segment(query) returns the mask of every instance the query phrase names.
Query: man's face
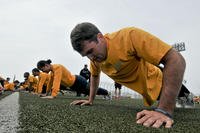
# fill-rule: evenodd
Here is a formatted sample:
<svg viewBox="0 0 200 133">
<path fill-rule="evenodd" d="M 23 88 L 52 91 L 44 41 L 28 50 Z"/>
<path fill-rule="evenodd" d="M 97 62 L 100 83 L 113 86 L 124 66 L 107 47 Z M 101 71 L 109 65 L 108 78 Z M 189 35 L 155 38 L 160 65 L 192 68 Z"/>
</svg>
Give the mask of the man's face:
<svg viewBox="0 0 200 133">
<path fill-rule="evenodd" d="M 27 79 L 28 79 L 29 75 L 28 74 L 24 74 L 24 78 Z"/>
<path fill-rule="evenodd" d="M 39 73 L 34 71 L 31 73 L 35 76 L 38 76 L 39 74 Z"/>
<path fill-rule="evenodd" d="M 48 64 L 45 65 L 45 66 L 40 69 L 43 71 L 43 72 L 48 73 L 51 71 L 50 65 Z"/>
<path fill-rule="evenodd" d="M 83 42 L 83 46 L 84 46 L 82 51 L 80 53 L 83 57 L 86 56 L 92 61 L 98 62 L 102 62 L 102 61 L 106 60 L 107 56 L 107 48 L 106 41 L 102 34 L 100 32 L 97 36 L 97 42 L 95 41 L 85 41 Z"/>
</svg>

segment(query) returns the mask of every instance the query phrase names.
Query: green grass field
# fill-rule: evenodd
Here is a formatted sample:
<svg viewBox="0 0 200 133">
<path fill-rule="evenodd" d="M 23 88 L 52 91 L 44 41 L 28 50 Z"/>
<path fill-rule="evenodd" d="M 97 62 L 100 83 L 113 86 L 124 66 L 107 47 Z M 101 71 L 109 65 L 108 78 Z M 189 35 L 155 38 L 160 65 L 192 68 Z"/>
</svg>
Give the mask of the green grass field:
<svg viewBox="0 0 200 133">
<path fill-rule="evenodd" d="M 78 98 L 71 95 L 60 96 L 53 100 L 47 99 L 42 99 L 37 96 L 27 93 L 20 93 L 20 97 L 19 101 L 20 105 L 20 119 L 19 117 L 20 125 L 19 133 L 38 133 L 42 132 L 47 133 L 47 132 L 52 133 L 80 133 L 84 132 L 91 133 L 117 133 L 121 132 L 125 133 L 138 132 L 145 132 L 143 133 L 152 132 L 197 132 L 200 128 L 199 124 L 200 116 L 200 107 L 198 106 L 194 109 L 176 109 L 174 115 L 175 123 L 173 128 L 169 129 L 161 128 L 159 129 L 147 128 L 137 124 L 135 119 L 136 113 L 144 108 L 143 105 L 142 100 L 132 99 L 128 98 L 119 100 L 105 100 L 99 97 L 95 101 L 94 106 L 70 106 L 70 102 Z"/>
</svg>

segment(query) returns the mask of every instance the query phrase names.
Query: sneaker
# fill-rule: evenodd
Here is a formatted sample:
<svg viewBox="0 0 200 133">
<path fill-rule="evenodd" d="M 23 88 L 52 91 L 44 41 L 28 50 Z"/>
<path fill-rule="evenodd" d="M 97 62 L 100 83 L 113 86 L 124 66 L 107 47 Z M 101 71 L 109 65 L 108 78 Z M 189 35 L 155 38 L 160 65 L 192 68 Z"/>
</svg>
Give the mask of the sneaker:
<svg viewBox="0 0 200 133">
<path fill-rule="evenodd" d="M 186 100 L 186 97 L 178 97 L 176 100 L 176 108 L 184 108 Z"/>
<path fill-rule="evenodd" d="M 194 108 L 195 106 L 194 102 L 193 101 L 193 95 L 191 92 L 189 95 L 182 97 L 178 97 L 176 101 L 176 107 L 179 108 Z"/>
<path fill-rule="evenodd" d="M 187 99 L 185 103 L 185 108 L 194 108 L 195 106 L 193 99 L 194 95 L 191 93 L 185 98 Z"/>
<path fill-rule="evenodd" d="M 104 95 L 104 99 L 108 100 L 112 100 L 111 92 L 108 92 L 108 95 Z"/>
</svg>

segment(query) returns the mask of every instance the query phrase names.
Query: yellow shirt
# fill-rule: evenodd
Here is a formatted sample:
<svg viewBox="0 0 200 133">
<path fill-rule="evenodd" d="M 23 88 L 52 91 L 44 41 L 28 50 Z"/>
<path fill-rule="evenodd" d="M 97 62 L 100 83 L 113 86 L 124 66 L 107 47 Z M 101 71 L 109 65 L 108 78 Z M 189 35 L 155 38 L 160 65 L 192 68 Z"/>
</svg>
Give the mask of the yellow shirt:
<svg viewBox="0 0 200 133">
<path fill-rule="evenodd" d="M 50 75 L 46 73 L 42 72 L 40 72 L 38 78 L 38 84 L 37 93 L 41 93 L 42 91 L 43 86 L 47 86 L 50 78 Z"/>
<path fill-rule="evenodd" d="M 5 90 L 8 90 L 13 91 L 14 89 L 14 83 L 9 83 L 9 82 L 5 84 L 4 85 Z"/>
<path fill-rule="evenodd" d="M 55 97 L 55 95 L 56 97 L 60 89 L 60 84 L 66 86 L 66 87 L 70 87 L 74 84 L 75 80 L 75 75 L 73 75 L 62 65 L 58 64 L 54 64 L 52 65 L 53 67 L 51 73 L 50 83 L 49 88 L 53 89 L 52 90 L 52 94 L 51 95 Z"/>
<path fill-rule="evenodd" d="M 115 81 L 131 89 L 136 91 L 142 95 L 143 95 L 145 105 L 152 105 L 153 103 L 159 96 L 162 84 L 162 73 L 159 68 L 153 65 L 158 65 L 163 57 L 171 48 L 171 46 L 165 43 L 159 39 L 152 35 L 140 29 L 132 27 L 129 27 L 113 33 L 104 35 L 106 39 L 107 43 L 107 59 L 103 62 L 99 63 L 95 62 L 91 62 L 91 67 L 90 67 L 92 75 L 99 75 L 100 71 L 102 71 Z"/>
<path fill-rule="evenodd" d="M 20 86 L 20 90 L 23 90 L 29 87 L 29 85 L 28 80 L 25 80 L 23 84 Z"/>
<path fill-rule="evenodd" d="M 29 87 L 31 85 L 34 89 L 34 91 L 36 91 L 38 82 L 38 79 L 35 77 L 31 75 L 28 77 L 28 81 Z"/>
</svg>

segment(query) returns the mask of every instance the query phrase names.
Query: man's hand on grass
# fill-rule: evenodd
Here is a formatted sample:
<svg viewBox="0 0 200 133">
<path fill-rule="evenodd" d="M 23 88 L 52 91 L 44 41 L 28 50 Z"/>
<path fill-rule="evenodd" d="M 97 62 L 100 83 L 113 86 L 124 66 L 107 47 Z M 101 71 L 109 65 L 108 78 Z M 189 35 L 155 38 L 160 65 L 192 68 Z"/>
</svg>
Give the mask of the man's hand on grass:
<svg viewBox="0 0 200 133">
<path fill-rule="evenodd" d="M 88 100 L 76 100 L 71 103 L 69 104 L 72 105 L 82 105 L 80 106 L 85 105 L 93 105 L 91 104 L 93 103 Z"/>
<path fill-rule="evenodd" d="M 166 129 L 167 128 L 171 128 L 174 122 L 173 119 L 172 119 L 165 115 L 159 112 L 155 111 L 152 111 L 144 110 L 142 111 L 137 113 L 136 120 L 137 120 L 136 122 L 137 124 L 141 124 L 146 127 L 150 127 L 157 128 L 161 127 L 164 123 Z"/>
</svg>

